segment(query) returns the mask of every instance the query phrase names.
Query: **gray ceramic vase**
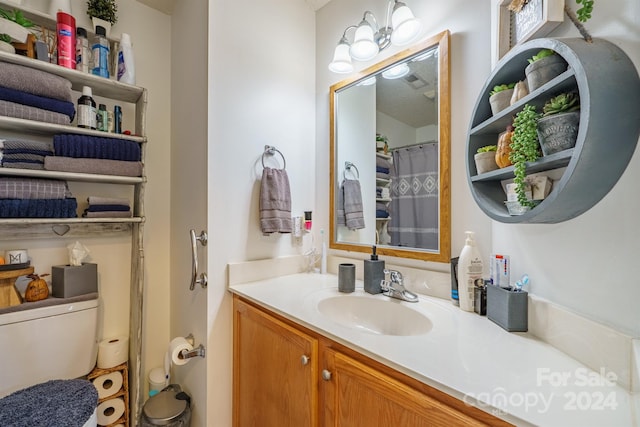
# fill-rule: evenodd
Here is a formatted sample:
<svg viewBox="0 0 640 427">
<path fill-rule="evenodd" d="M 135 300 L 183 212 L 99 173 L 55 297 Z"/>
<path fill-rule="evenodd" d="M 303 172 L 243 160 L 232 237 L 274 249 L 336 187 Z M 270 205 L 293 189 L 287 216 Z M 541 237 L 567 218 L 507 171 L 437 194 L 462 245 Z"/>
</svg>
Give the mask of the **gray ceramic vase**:
<svg viewBox="0 0 640 427">
<path fill-rule="evenodd" d="M 528 65 L 525 70 L 529 92 L 532 92 L 543 85 L 567 70 L 567 64 L 561 56 L 557 54 L 554 54 L 538 60 Z"/>
<path fill-rule="evenodd" d="M 539 138 L 542 151 L 545 156 L 568 149 L 573 148 L 576 144 L 579 127 L 580 111 L 574 111 L 576 112 L 562 113 L 540 118 L 537 124 L 537 131 Z"/>
</svg>

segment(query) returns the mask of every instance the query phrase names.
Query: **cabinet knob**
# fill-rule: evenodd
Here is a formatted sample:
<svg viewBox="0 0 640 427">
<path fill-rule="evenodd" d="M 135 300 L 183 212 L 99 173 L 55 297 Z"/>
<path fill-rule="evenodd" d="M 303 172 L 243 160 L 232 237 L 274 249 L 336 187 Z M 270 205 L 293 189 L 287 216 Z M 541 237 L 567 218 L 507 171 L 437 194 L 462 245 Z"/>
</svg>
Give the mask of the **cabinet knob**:
<svg viewBox="0 0 640 427">
<path fill-rule="evenodd" d="M 323 380 L 328 381 L 330 381 L 332 376 L 331 372 L 325 369 L 323 370 L 322 371 L 322 376 Z"/>
<path fill-rule="evenodd" d="M 303 366 L 308 364 L 310 360 L 310 358 L 306 355 L 302 355 L 301 358 L 301 363 Z"/>
</svg>

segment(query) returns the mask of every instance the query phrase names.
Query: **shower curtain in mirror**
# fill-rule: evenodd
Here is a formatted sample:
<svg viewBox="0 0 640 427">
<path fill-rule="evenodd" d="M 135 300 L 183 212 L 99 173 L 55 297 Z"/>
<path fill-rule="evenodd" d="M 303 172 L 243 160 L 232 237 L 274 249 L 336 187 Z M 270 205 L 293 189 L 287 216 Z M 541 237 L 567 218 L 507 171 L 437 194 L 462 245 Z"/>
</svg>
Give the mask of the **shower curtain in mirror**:
<svg viewBox="0 0 640 427">
<path fill-rule="evenodd" d="M 438 146 L 436 142 L 430 142 L 392 150 L 393 161 L 391 173 L 391 184 L 390 223 L 388 228 L 391 239 L 391 245 L 397 246 L 437 250 L 439 246 L 439 185 L 438 162 Z"/>
</svg>

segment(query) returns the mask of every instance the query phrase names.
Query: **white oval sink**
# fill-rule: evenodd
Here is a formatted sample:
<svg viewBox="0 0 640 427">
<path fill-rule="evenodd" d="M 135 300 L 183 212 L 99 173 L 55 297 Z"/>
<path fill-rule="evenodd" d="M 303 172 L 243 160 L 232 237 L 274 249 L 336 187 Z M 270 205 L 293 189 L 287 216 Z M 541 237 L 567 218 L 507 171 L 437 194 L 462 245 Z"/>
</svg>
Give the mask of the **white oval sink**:
<svg viewBox="0 0 640 427">
<path fill-rule="evenodd" d="M 432 323 L 428 317 L 399 301 L 363 296 L 340 295 L 322 299 L 317 305 L 319 312 L 333 321 L 345 326 L 369 333 L 383 335 L 406 336 L 427 334 L 432 328 Z"/>
</svg>

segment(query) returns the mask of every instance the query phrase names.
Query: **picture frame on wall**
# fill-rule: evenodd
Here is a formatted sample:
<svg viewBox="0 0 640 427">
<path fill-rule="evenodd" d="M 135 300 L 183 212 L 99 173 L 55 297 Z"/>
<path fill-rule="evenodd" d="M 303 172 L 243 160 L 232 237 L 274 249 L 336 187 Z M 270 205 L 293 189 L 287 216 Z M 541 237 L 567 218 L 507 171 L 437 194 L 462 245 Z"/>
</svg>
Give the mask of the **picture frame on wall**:
<svg viewBox="0 0 640 427">
<path fill-rule="evenodd" d="M 503 0 L 498 3 L 498 25 L 497 50 L 498 60 L 502 57 L 514 47 L 528 40 L 545 36 L 564 21 L 564 12 L 565 0 L 529 0 L 524 6 L 520 12 L 516 13 L 508 9 L 512 0 Z"/>
</svg>

